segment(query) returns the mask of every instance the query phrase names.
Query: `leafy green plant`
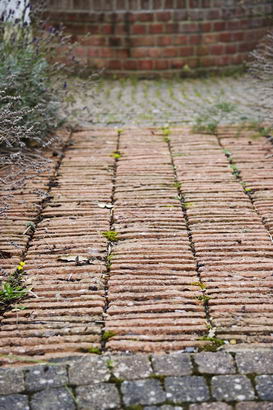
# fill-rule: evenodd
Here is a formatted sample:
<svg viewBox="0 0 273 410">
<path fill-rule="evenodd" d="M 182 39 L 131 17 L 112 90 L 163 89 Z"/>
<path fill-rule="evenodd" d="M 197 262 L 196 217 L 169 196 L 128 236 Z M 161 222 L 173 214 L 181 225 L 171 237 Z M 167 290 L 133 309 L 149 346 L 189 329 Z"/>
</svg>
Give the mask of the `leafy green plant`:
<svg viewBox="0 0 273 410">
<path fill-rule="evenodd" d="M 112 230 L 108 231 L 102 232 L 102 234 L 105 238 L 111 242 L 117 242 L 119 239 L 118 233 L 115 231 L 110 231 Z"/>
<path fill-rule="evenodd" d="M 196 286 L 200 287 L 200 289 L 204 290 L 206 289 L 206 285 L 202 282 L 200 281 L 196 281 L 198 282 L 192 282 L 191 284 L 192 286 Z"/>
<path fill-rule="evenodd" d="M 208 302 L 211 298 L 209 296 L 205 295 L 199 295 L 201 296 L 197 296 L 196 299 L 200 300 L 198 301 Z"/>
<path fill-rule="evenodd" d="M 87 349 L 88 353 L 97 354 L 97 355 L 101 355 L 101 353 L 102 353 L 100 348 L 95 346 L 92 346 Z"/>
<path fill-rule="evenodd" d="M 169 126 L 165 126 L 161 128 L 162 134 L 163 134 L 163 138 L 164 142 L 169 143 L 170 139 L 169 137 L 171 132 Z"/>
<path fill-rule="evenodd" d="M 115 361 L 111 359 L 108 359 L 106 362 L 106 366 L 109 367 L 107 368 L 111 370 L 112 369 L 115 367 Z"/>
<path fill-rule="evenodd" d="M 216 337 L 212 337 L 204 336 L 200 338 L 199 339 L 199 340 L 206 341 L 210 342 L 210 343 L 202 347 L 200 350 L 206 351 L 210 351 L 214 352 L 218 350 L 218 348 L 224 345 L 225 343 L 226 342 L 222 339 Z"/>
<path fill-rule="evenodd" d="M 118 151 L 114 151 L 111 155 L 112 157 L 116 159 L 120 159 L 121 157 L 121 153 Z"/>
<path fill-rule="evenodd" d="M 25 288 L 23 285 L 24 268 L 25 264 L 24 262 L 20 262 L 14 272 L 9 276 L 8 276 L 7 280 L 2 282 L 0 292 L 0 306 L 4 307 L 9 305 L 16 301 L 23 299 L 29 293 L 29 289 Z"/>
<path fill-rule="evenodd" d="M 174 183 L 174 187 L 178 189 L 181 189 L 182 185 L 182 183 L 178 181 Z"/>
<path fill-rule="evenodd" d="M 238 168 L 236 164 L 232 163 L 234 164 L 230 164 L 230 168 L 232 169 L 232 173 L 235 177 L 239 177 L 241 172 Z"/>
<path fill-rule="evenodd" d="M 107 341 L 116 335 L 116 333 L 112 331 L 105 331 L 102 336 L 102 341 L 106 342 Z"/>
</svg>

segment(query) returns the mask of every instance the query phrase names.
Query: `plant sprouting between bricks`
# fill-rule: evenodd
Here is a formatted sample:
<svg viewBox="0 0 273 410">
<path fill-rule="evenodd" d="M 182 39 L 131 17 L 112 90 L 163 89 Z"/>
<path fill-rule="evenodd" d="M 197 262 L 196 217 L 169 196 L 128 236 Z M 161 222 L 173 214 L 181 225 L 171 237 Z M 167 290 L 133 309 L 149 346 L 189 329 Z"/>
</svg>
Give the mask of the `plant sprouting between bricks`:
<svg viewBox="0 0 273 410">
<path fill-rule="evenodd" d="M 113 242 L 117 242 L 119 240 L 119 236 L 117 232 L 115 231 L 110 231 L 112 230 L 108 231 L 102 232 L 102 234 L 108 241 Z"/>
<path fill-rule="evenodd" d="M 13 303 L 19 301 L 28 295 L 30 290 L 24 286 L 24 277 L 25 273 L 24 268 L 25 264 L 24 262 L 20 262 L 13 273 L 8 276 L 7 279 L 2 282 L 0 292 L 0 309 L 4 309 Z"/>
</svg>

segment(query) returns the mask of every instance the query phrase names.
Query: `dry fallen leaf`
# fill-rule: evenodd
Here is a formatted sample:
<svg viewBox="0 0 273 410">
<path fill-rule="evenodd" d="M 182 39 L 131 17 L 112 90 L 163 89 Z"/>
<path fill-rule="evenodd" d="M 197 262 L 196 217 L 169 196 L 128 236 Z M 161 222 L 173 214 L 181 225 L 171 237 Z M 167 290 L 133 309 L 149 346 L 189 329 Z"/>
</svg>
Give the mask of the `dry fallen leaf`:
<svg viewBox="0 0 273 410">
<path fill-rule="evenodd" d="M 80 256 L 78 255 L 63 255 L 57 258 L 58 261 L 70 262 L 74 262 L 78 264 L 90 263 L 89 262 L 89 258 Z"/>
<path fill-rule="evenodd" d="M 99 202 L 98 205 L 100 208 L 104 208 L 109 209 L 113 208 L 113 205 L 111 203 Z"/>
</svg>

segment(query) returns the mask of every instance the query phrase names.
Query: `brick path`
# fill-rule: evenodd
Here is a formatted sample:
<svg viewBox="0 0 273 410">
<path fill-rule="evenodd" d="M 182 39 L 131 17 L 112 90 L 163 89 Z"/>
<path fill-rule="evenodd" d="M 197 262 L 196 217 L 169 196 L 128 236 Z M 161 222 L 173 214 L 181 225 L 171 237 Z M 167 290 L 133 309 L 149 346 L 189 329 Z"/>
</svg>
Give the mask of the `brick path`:
<svg viewBox="0 0 273 410">
<path fill-rule="evenodd" d="M 162 403 L 174 404 L 186 409 L 190 403 L 211 401 L 228 402 L 219 407 L 190 405 L 190 409 L 227 409 L 239 402 L 258 400 L 272 401 L 273 371 L 272 255 L 273 147 L 265 137 L 253 138 L 253 131 L 243 131 L 239 137 L 236 129 L 222 128 L 218 136 L 192 134 L 188 128 L 165 130 L 157 128 L 115 130 L 96 128 L 77 132 L 69 137 L 63 151 L 54 156 L 50 172 L 30 180 L 25 188 L 15 192 L 13 204 L 1 222 L 1 251 L 7 252 L 1 262 L 5 272 L 13 268 L 23 258 L 26 263 L 27 280 L 32 286 L 31 296 L 21 303 L 26 309 L 13 309 L 3 315 L 1 322 L 0 354 L 3 365 L 28 364 L 30 360 L 46 361 L 58 357 L 74 357 L 69 382 L 66 375 L 67 367 L 51 367 L 60 379 L 37 386 L 40 375 L 38 365 L 35 386 L 21 384 L 27 377 L 19 370 L 2 371 L 4 380 L 15 380 L 16 390 L 2 389 L 2 408 L 13 409 L 10 400 L 21 400 L 23 404 L 14 404 L 14 409 L 28 409 L 26 393 L 31 397 L 31 409 L 39 408 L 44 399 L 44 409 L 75 408 L 74 402 L 67 386 L 71 386 L 79 401 L 78 408 L 125 408 L 136 404 L 148 409 L 168 409 L 174 407 L 150 407 Z M 111 380 L 98 356 L 90 355 L 96 349 L 102 350 L 110 368 L 117 353 L 134 352 L 157 353 L 179 351 L 179 356 L 166 355 L 159 359 L 142 356 L 150 371 L 139 374 L 135 363 L 130 376 L 113 374 Z M 217 356 L 194 356 L 193 370 L 188 354 L 205 348 L 215 349 L 219 343 L 225 351 L 237 352 L 255 348 L 255 352 L 247 356 L 246 369 L 240 361 L 245 353 L 236 353 L 237 370 L 234 366 L 232 355 L 220 354 L 223 371 L 217 370 Z M 100 364 L 96 388 L 76 387 L 96 382 L 85 375 L 95 366 L 93 360 Z M 257 404 L 241 403 L 235 409 L 270 409 L 272 404 Z M 101 233 L 115 230 L 118 240 L 109 240 Z M 47 407 L 50 400 L 54 401 L 63 396 L 60 406 Z M 31 221 L 35 224 L 35 232 L 25 232 L 27 223 Z M 94 404 L 94 400 L 105 395 L 106 403 Z M 184 368 L 174 369 L 180 359 Z M 215 374 L 212 379 L 200 375 Z M 210 362 L 213 368 L 209 371 L 206 367 Z"/>
</svg>

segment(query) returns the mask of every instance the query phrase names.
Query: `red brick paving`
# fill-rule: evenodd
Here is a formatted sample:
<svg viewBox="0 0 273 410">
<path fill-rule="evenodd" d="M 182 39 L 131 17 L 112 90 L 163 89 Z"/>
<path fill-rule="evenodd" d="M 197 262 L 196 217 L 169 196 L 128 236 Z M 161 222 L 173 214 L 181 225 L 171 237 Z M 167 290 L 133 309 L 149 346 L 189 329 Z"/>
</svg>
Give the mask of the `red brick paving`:
<svg viewBox="0 0 273 410">
<path fill-rule="evenodd" d="M 75 133 L 56 174 L 52 163 L 55 186 L 51 187 L 49 200 L 44 204 L 34 235 L 27 249 L 28 236 L 24 234 L 26 222 L 37 219 L 40 197 L 32 191 L 47 188 L 50 173 L 33 179 L 24 190 L 16 192 L 11 208 L 1 222 L 1 250 L 13 253 L 10 259 L 1 259 L 1 266 L 7 270 L 16 265 L 26 250 L 26 271 L 35 295 L 22 302 L 27 308 L 21 311 L 7 311 L 1 319 L 0 354 L 31 355 L 35 357 L 48 357 L 82 353 L 92 347 L 100 347 L 102 333 L 111 330 L 111 338 L 101 345 L 107 350 L 120 351 L 171 351 L 205 344 L 199 338 L 208 334 L 208 325 L 215 327 L 217 336 L 226 340 L 235 339 L 236 345 L 249 344 L 268 346 L 273 344 L 273 306 L 272 293 L 273 249 L 271 237 L 273 226 L 273 184 L 272 145 L 263 137 L 253 140 L 247 132 L 237 138 L 233 129 L 224 130 L 217 136 L 191 134 L 187 128 L 171 130 L 169 145 L 158 129 L 129 129 L 118 135 L 117 130 L 95 129 Z M 65 262 L 59 258 L 65 255 L 79 256 L 89 258 L 89 263 Z M 119 241 L 111 245 L 101 233 L 113 229 L 118 233 Z M 241 172 L 238 178 L 232 174 L 227 151 L 231 153 L 232 161 Z M 101 202 L 112 203 L 113 210 L 97 206 Z M 207 287 L 203 292 L 198 285 L 199 280 Z M 121 158 L 114 158 L 113 153 L 119 149 Z M 107 267 L 106 257 L 109 252 L 111 265 Z M 207 302 L 202 301 L 202 295 L 209 297 Z M 16 241 L 18 248 L 11 241 Z"/>
</svg>

